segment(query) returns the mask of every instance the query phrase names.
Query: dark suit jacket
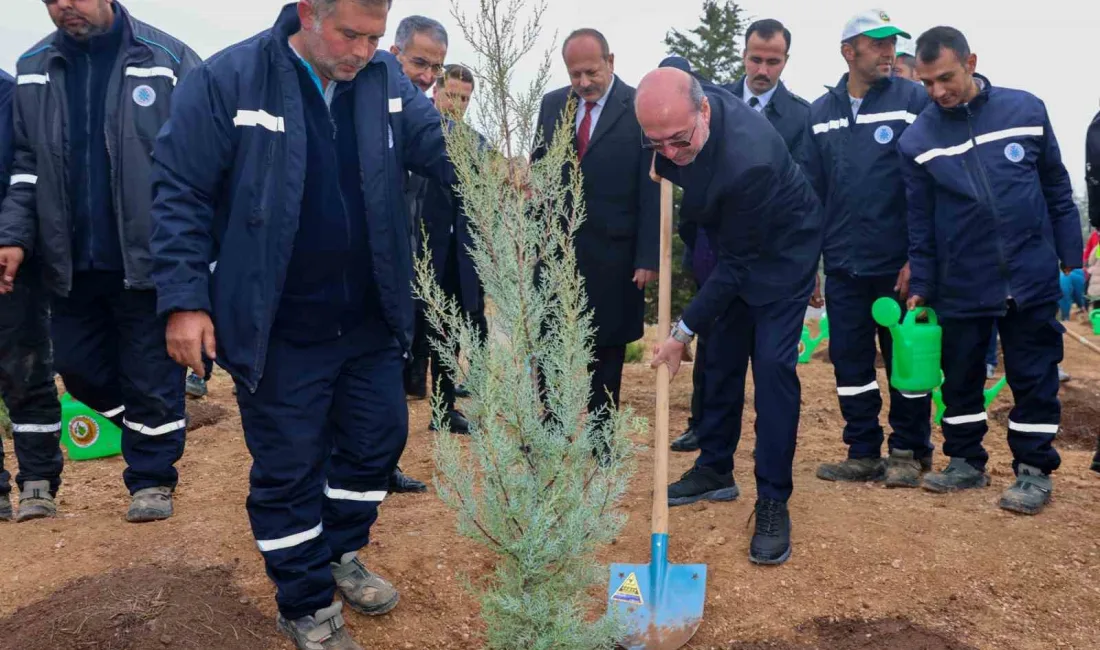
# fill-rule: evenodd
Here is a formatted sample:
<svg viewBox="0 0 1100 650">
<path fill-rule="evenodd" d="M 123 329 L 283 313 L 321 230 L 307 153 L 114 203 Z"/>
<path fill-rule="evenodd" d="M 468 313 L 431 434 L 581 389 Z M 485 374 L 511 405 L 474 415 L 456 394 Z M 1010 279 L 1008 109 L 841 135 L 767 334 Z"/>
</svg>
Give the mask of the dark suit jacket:
<svg viewBox="0 0 1100 650">
<path fill-rule="evenodd" d="M 790 152 L 797 157 L 798 148 L 801 144 L 809 111 L 810 103 L 786 89 L 785 85 L 780 81 L 771 99 L 762 112 L 783 138 Z M 743 78 L 732 84 L 728 84 L 723 87 L 739 99 L 743 98 L 745 79 Z"/>
<path fill-rule="evenodd" d="M 473 244 L 469 229 L 470 225 L 460 200 L 451 189 L 434 180 L 410 173 L 406 194 L 413 226 L 419 243 L 422 225 L 427 235 L 427 246 L 437 282 L 445 288 L 444 274 L 448 272 L 448 260 L 453 254 L 458 274 L 456 279 L 461 308 L 468 313 L 478 313 L 484 309 L 484 297 L 476 267 L 469 252 Z"/>
<path fill-rule="evenodd" d="M 632 280 L 635 269 L 657 270 L 659 251 L 659 185 L 649 178 L 652 154 L 641 147 L 641 130 L 634 113 L 635 89 L 616 77 L 581 164 L 587 218 L 577 233 L 575 245 L 579 271 L 584 280 L 589 305 L 592 309 L 597 346 L 623 345 L 643 337 L 644 291 L 637 289 Z M 549 93 L 543 99 L 537 126 L 546 143 L 552 141 L 556 127 L 570 97 L 574 96 L 569 86 Z M 545 148 L 538 148 L 531 157 L 536 161 L 545 155 Z"/>
<path fill-rule="evenodd" d="M 656 173 L 684 188 L 681 216 L 696 219 L 717 251 L 717 265 L 683 315 L 683 320 L 691 328 L 706 336 L 714 321 L 725 314 L 736 299 L 757 307 L 786 299 L 809 298 L 821 251 L 821 208 L 817 195 L 786 147 L 786 143 L 758 112 L 728 92 L 706 89 L 711 109 L 710 137 L 694 162 L 681 168 L 662 156 L 657 156 Z"/>
<path fill-rule="evenodd" d="M 1094 118 L 1087 130 L 1086 151 L 1086 183 L 1088 195 L 1089 217 L 1092 227 L 1100 230 L 1100 112 Z"/>
</svg>

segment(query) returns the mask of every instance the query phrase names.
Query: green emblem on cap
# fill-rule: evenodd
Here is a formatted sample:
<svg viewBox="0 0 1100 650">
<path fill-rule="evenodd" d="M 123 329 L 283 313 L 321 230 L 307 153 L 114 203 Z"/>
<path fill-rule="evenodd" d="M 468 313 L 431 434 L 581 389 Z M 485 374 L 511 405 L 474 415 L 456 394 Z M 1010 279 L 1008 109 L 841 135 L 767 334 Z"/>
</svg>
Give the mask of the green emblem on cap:
<svg viewBox="0 0 1100 650">
<path fill-rule="evenodd" d="M 890 22 L 890 18 L 886 12 L 880 10 L 879 15 L 880 19 L 884 22 Z"/>
</svg>

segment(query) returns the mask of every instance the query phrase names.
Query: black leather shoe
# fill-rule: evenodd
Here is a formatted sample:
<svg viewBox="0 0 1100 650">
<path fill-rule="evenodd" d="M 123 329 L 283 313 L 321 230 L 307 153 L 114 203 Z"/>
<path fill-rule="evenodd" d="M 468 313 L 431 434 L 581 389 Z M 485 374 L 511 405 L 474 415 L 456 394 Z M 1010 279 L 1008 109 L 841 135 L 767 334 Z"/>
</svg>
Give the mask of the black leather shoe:
<svg viewBox="0 0 1100 650">
<path fill-rule="evenodd" d="M 456 398 L 466 398 L 470 397 L 470 392 L 464 387 L 466 386 L 459 384 L 461 385 L 456 386 L 454 392 Z"/>
<path fill-rule="evenodd" d="M 427 377 L 429 358 L 415 358 L 406 364 L 404 377 L 405 383 L 405 390 L 407 397 L 416 400 L 422 400 L 427 398 Z"/>
<path fill-rule="evenodd" d="M 687 505 L 701 500 L 718 501 L 733 501 L 739 497 L 739 489 L 733 478 L 732 472 L 724 474 L 719 474 L 709 467 L 693 467 L 682 475 L 681 479 L 668 487 L 668 506 L 674 506 Z"/>
<path fill-rule="evenodd" d="M 778 565 L 788 561 L 792 551 L 790 539 L 791 523 L 787 503 L 768 499 L 761 499 L 755 503 L 755 531 L 750 544 L 749 558 L 752 563 L 766 565 Z"/>
<path fill-rule="evenodd" d="M 698 439 L 693 428 L 689 428 L 686 432 L 674 440 L 670 445 L 671 451 L 678 452 L 694 452 L 699 450 Z"/>
<path fill-rule="evenodd" d="M 456 409 L 452 409 L 447 412 L 444 417 L 443 423 L 453 434 L 469 435 L 469 424 L 467 419 L 461 412 Z M 437 430 L 433 420 L 428 429 L 433 432 Z"/>
<path fill-rule="evenodd" d="M 389 491 L 392 493 L 422 493 L 427 491 L 427 484 L 405 475 L 398 466 L 390 476 Z"/>
</svg>

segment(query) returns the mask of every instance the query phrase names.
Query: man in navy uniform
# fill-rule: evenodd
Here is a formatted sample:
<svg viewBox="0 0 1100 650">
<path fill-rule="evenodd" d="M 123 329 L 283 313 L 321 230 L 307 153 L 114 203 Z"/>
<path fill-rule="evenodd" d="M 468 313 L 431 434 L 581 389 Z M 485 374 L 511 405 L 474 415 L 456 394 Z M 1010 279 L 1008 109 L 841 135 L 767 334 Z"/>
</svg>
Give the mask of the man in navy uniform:
<svg viewBox="0 0 1100 650">
<path fill-rule="evenodd" d="M 358 649 L 344 625 L 337 589 L 350 607 L 367 615 L 383 615 L 398 605 L 398 592 L 390 583 L 368 570 L 356 554 L 368 544 L 370 531 L 407 438 L 408 420 L 402 377 L 413 321 L 410 225 L 403 195 L 406 171 L 412 170 L 451 186 L 457 180 L 446 156 L 440 116 L 427 97 L 410 83 L 394 56 L 377 48 L 387 24 L 390 0 L 304 0 L 283 7 L 273 28 L 215 55 L 180 87 L 170 120 L 155 147 L 153 245 L 160 312 L 168 316 L 168 350 L 178 362 L 198 370 L 204 354 L 215 358 L 235 379 L 246 442 L 253 458 L 247 506 L 252 529 L 277 592 L 280 628 L 301 649 Z"/>
<path fill-rule="evenodd" d="M 757 417 L 756 477 L 757 481 L 756 528 L 750 547 L 750 561 L 762 564 L 780 564 L 790 558 L 790 520 L 787 503 L 793 488 L 793 462 L 800 406 L 800 386 L 796 371 L 797 346 L 808 299 L 813 289 L 820 249 L 821 205 L 778 132 L 756 111 L 724 90 L 705 91 L 701 82 L 681 70 L 663 67 L 646 75 L 639 87 L 635 108 L 649 148 L 655 150 L 655 174 L 683 187 L 683 214 L 693 216 L 715 246 L 716 266 L 668 338 L 657 350 L 653 364 L 668 363 L 674 376 L 686 347 L 697 332 L 723 344 L 709 348 L 704 360 L 706 376 L 702 421 L 697 425 L 701 452 L 694 467 L 668 489 L 670 506 L 705 500 L 733 500 L 740 494 L 732 476 L 734 453 L 739 440 L 748 362 L 752 359 Z"/>
<path fill-rule="evenodd" d="M 14 446 L 20 469 L 15 482 L 21 493 L 17 515 L 13 510 L 10 498 L 10 473 L 4 469 L 3 450 L 0 445 L 0 520 L 26 521 L 56 515 L 54 497 L 59 486 L 63 462 L 60 446 L 60 407 L 52 374 L 48 297 L 41 289 L 38 273 L 28 267 L 11 295 L 0 295 L 0 396 L 7 408 L 12 427 Z M 0 70 L 0 204 L 5 197 L 10 181 L 10 170 L 14 146 L 12 128 L 12 102 L 16 84 L 14 78 Z"/>
<path fill-rule="evenodd" d="M 849 68 L 838 84 L 814 102 L 806 127 L 802 165 L 826 209 L 823 250 L 826 279 L 826 303 L 830 324 L 829 353 L 834 369 L 841 412 L 845 420 L 843 439 L 848 448 L 847 460 L 820 465 L 816 476 L 829 481 L 867 482 L 884 480 L 887 487 L 919 487 L 922 472 L 931 468 L 930 394 L 909 395 L 890 388 L 888 459 L 882 460 L 884 432 L 879 420 L 882 401 L 876 368 L 876 338 L 885 363 L 887 376 L 891 375 L 892 342 L 888 329 L 877 326 L 871 312 L 873 303 L 882 297 L 904 300 L 909 286 L 907 206 L 896 142 L 929 102 L 922 86 L 892 74 L 897 38 L 909 36 L 889 20 L 887 13 L 874 9 L 851 18 L 842 32 L 841 53 Z"/>
<path fill-rule="evenodd" d="M 41 290 L 52 294 L 50 313 L 55 366 L 71 395 L 122 427 L 122 452 L 127 464 L 123 477 L 132 498 L 126 518 L 132 522 L 156 521 L 171 516 L 178 475 L 175 464 L 183 454 L 185 439 L 184 373 L 166 353 L 163 318 L 157 315 L 149 241 L 151 144 L 168 116 L 176 86 L 200 62 L 196 54 L 180 41 L 136 19 L 116 0 L 52 0 L 44 4 L 57 29 L 19 59 L 14 110 L 15 155 L 9 189 L 0 211 L 0 293 L 11 292 L 16 283 L 29 283 L 28 291 L 38 292 L 30 273 L 41 275 Z M 37 270 L 17 273 L 25 256 L 35 258 Z M 51 481 L 50 491 L 39 490 L 37 498 L 50 500 L 57 481 Z"/>
<path fill-rule="evenodd" d="M 1000 507 L 1022 514 L 1038 514 L 1049 500 L 1053 487 L 1051 475 L 1060 465 L 1060 457 L 1052 445 L 1060 426 L 1058 363 L 1063 359 L 1062 325 L 1055 319 L 1060 292 L 1058 273 L 1081 267 L 1082 235 L 1069 177 L 1043 101 L 1026 92 L 996 86 L 975 72 L 977 61 L 962 33 L 952 27 L 936 27 L 923 34 L 917 41 L 918 72 L 936 106 L 928 107 L 898 141 L 908 195 L 909 255 L 911 270 L 909 309 L 927 305 L 936 309 L 943 332 L 944 453 L 952 459 L 944 470 L 926 475 L 922 487 L 938 493 L 985 487 L 990 481 L 982 440 L 988 428 L 983 393 L 985 378 L 984 355 L 995 320 L 1001 340 L 1007 380 L 1016 400 L 1008 421 L 1008 440 L 1017 481 L 1002 494 Z"/>
</svg>

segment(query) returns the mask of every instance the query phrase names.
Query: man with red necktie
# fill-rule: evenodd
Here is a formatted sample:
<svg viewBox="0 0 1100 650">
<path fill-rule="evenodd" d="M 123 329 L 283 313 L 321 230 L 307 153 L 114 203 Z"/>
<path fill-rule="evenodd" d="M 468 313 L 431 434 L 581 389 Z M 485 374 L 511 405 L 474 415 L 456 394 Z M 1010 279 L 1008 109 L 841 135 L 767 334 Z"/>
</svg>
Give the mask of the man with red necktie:
<svg viewBox="0 0 1100 650">
<path fill-rule="evenodd" d="M 617 407 L 626 345 L 643 336 L 644 288 L 657 277 L 659 242 L 659 186 L 649 178 L 651 157 L 643 148 L 633 104 L 636 90 L 614 75 L 614 57 L 604 36 L 594 29 L 578 29 L 566 38 L 562 52 L 572 85 L 551 92 L 543 98 L 537 126 L 542 139 L 532 156 L 534 161 L 543 157 L 570 99 L 577 98 L 574 130 L 576 151 L 581 163 L 586 219 L 575 238 L 578 269 L 584 280 L 595 331 L 595 351 L 589 412 L 595 415 Z"/>
</svg>

